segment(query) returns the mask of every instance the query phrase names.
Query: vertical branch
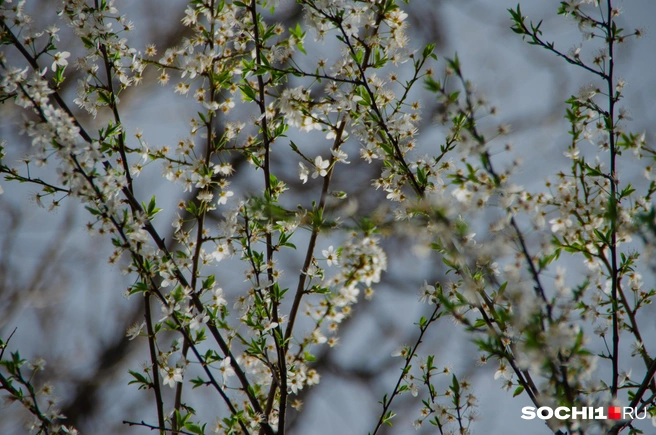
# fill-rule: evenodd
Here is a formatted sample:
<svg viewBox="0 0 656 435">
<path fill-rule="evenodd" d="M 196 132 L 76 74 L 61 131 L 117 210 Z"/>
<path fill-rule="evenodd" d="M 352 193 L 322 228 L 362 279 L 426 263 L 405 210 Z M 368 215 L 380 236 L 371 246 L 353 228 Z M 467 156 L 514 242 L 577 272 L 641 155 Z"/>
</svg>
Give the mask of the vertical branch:
<svg viewBox="0 0 656 435">
<path fill-rule="evenodd" d="M 307 276 L 307 272 L 311 264 L 319 232 L 319 227 L 314 227 L 309 241 L 303 266 L 300 273 L 297 288 L 292 305 L 287 326 L 285 333 L 285 350 L 289 345 L 289 340 L 292 335 L 295 322 L 305 288 L 305 284 Z M 323 182 L 322 190 L 318 208 L 319 211 L 323 212 L 328 194 L 329 187 L 334 168 L 335 157 L 331 153 L 329 168 Z M 333 150 L 338 149 L 341 144 L 346 121 L 338 121 L 339 124 L 333 146 Z"/>
<path fill-rule="evenodd" d="M 200 256 L 202 251 L 204 226 L 207 212 L 207 205 L 201 202 L 198 208 L 200 211 L 196 217 L 197 230 L 194 254 L 193 254 L 190 284 L 192 292 L 196 292 L 198 278 L 200 266 Z M 208 166 L 213 150 L 213 125 L 215 117 L 214 111 L 210 110 L 205 123 L 205 127 L 207 131 L 207 137 L 205 147 L 204 164 Z M 174 410 L 179 412 L 182 404 L 182 397 L 183 383 L 176 384 Z M 211 72 L 205 75 L 209 81 L 209 100 L 211 104 L 216 100 L 216 94 L 213 75 Z M 185 333 L 185 339 L 183 340 L 182 357 L 186 359 L 189 349 L 194 344 L 190 342 L 190 338 Z M 210 6 L 212 17 L 210 25 L 211 30 L 209 34 L 214 34 L 215 21 L 214 16 L 215 11 L 214 0 L 212 0 Z M 210 37 L 209 45 L 211 51 L 214 45 L 213 39 Z M 173 422 L 173 428 L 178 429 L 179 423 L 177 420 Z M 202 315 L 202 307 L 196 307 L 199 311 L 199 315 Z M 210 67 L 210 71 L 213 70 L 213 62 Z M 182 329 L 187 327 L 181 324 Z M 193 197 L 191 201 L 196 200 Z"/>
<path fill-rule="evenodd" d="M 109 106 L 112 112 L 116 124 L 122 126 L 121 120 L 116 103 L 117 99 L 114 89 L 112 79 L 112 70 L 113 66 L 110 62 L 106 44 L 102 43 L 100 46 L 100 50 L 102 54 L 103 64 L 105 69 L 107 80 L 106 88 L 110 96 Z M 125 146 L 125 133 L 121 127 L 121 131 L 118 137 L 118 151 L 127 182 L 127 189 L 134 194 L 132 177 L 130 173 L 128 161 Z M 101 13 L 98 0 L 94 0 L 95 9 Z"/>
<path fill-rule="evenodd" d="M 146 293 L 144 298 L 145 308 L 146 325 L 148 334 L 148 342 L 151 361 L 152 379 L 157 409 L 159 429 L 161 435 L 165 435 L 165 423 L 163 405 L 161 393 L 161 387 L 159 377 L 157 354 L 155 346 L 155 335 L 152 324 L 152 316 L 150 302 L 150 293 Z"/>
<path fill-rule="evenodd" d="M 183 383 L 177 383 L 176 388 L 174 402 L 174 411 L 180 412 L 182 405 Z M 190 345 L 189 341 L 185 335 L 183 340 L 183 344 L 181 352 L 183 358 L 186 360 Z M 180 424 L 181 422 L 177 420 L 177 415 L 175 413 L 171 423 L 174 431 L 180 429 Z"/>
<path fill-rule="evenodd" d="M 418 337 L 414 344 L 407 354 L 402 371 L 392 392 L 389 398 L 383 400 L 383 408 L 373 431 L 370 435 L 376 435 L 379 431 L 384 423 L 392 418 L 389 409 L 394 399 L 400 394 L 400 390 L 403 380 L 411 368 L 411 361 L 416 355 L 418 349 L 422 342 L 424 336 L 430 325 L 440 317 L 441 304 L 438 303 L 430 317 L 422 324 L 420 324 L 420 332 Z"/>
<path fill-rule="evenodd" d="M 606 36 L 609 53 L 608 70 L 605 74 L 605 79 L 607 83 L 609 106 L 606 122 L 606 126 L 608 130 L 610 149 L 610 187 L 609 214 L 611 222 L 611 242 L 610 246 L 611 262 L 611 288 L 613 333 L 612 378 L 611 393 L 613 397 L 617 397 L 619 372 L 619 344 L 618 289 L 617 239 L 617 194 L 616 161 L 617 153 L 615 135 L 614 112 L 616 100 L 614 86 L 614 46 L 615 30 L 613 24 L 613 17 L 612 0 L 607 0 Z"/>
<path fill-rule="evenodd" d="M 273 259 L 274 253 L 272 235 L 268 229 L 266 235 L 267 287 L 267 291 L 271 296 L 271 319 L 277 325 L 274 329 L 274 339 L 278 361 L 278 365 L 280 384 L 280 397 L 278 421 L 278 433 L 282 435 L 285 433 L 285 424 L 287 400 L 287 384 L 286 347 L 283 343 L 283 331 L 280 325 L 278 309 L 280 302 L 277 295 L 271 295 L 274 280 Z M 264 149 L 264 162 L 263 167 L 265 190 L 265 198 L 267 202 L 272 200 L 270 156 L 271 137 L 269 135 L 265 96 L 266 92 L 263 76 L 257 74 L 258 96 L 256 102 L 259 107 L 261 118 L 261 126 Z M 262 66 L 262 44 L 260 39 L 259 24 L 256 0 L 252 0 L 249 6 L 253 28 L 253 35 L 255 46 L 255 60 L 258 67 Z M 274 383 L 270 388 L 274 395 L 276 388 Z"/>
</svg>

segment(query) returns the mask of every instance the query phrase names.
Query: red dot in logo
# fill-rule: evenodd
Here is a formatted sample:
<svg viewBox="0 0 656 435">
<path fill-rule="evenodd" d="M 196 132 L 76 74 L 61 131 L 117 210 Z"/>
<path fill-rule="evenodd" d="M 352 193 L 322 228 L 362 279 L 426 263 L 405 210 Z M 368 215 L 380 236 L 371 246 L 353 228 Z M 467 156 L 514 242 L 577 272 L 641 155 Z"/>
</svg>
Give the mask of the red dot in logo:
<svg viewBox="0 0 656 435">
<path fill-rule="evenodd" d="M 608 407 L 608 419 L 615 420 L 620 420 L 622 417 L 622 412 L 621 407 L 615 406 L 611 407 Z"/>
</svg>

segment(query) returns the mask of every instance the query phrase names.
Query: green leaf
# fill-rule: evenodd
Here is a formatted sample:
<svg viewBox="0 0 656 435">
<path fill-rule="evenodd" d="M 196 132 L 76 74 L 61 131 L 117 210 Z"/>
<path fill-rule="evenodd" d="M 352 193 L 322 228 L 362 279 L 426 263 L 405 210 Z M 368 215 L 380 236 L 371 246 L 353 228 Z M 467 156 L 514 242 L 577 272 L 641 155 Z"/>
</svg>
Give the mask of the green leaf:
<svg viewBox="0 0 656 435">
<path fill-rule="evenodd" d="M 440 92 L 441 90 L 441 83 L 438 81 L 434 80 L 431 76 L 427 76 L 424 80 L 424 87 L 431 92 L 436 93 Z"/>
<path fill-rule="evenodd" d="M 195 423 L 189 422 L 184 425 L 185 428 L 191 432 L 195 434 L 201 435 L 204 434 L 204 430 L 199 425 Z"/>
<path fill-rule="evenodd" d="M 245 101 L 255 101 L 256 99 L 256 95 L 255 91 L 251 86 L 247 85 L 240 85 L 239 87 L 241 91 Z"/>
<path fill-rule="evenodd" d="M 137 372 L 133 371 L 130 370 L 129 372 L 134 378 L 135 379 L 129 382 L 128 381 L 128 385 L 133 384 L 139 384 L 139 389 L 144 389 L 149 388 L 150 382 L 141 374 Z"/>
<path fill-rule="evenodd" d="M 206 385 L 206 381 L 199 377 L 192 379 L 190 381 L 194 386 L 191 388 L 193 389 Z"/>
<path fill-rule="evenodd" d="M 451 389 L 455 394 L 459 394 L 460 392 L 460 387 L 459 382 L 455 374 L 453 375 L 452 376 L 452 382 Z"/>
<path fill-rule="evenodd" d="M 423 57 L 425 58 L 429 57 L 432 53 L 435 47 L 435 44 L 429 44 L 424 48 L 423 53 Z"/>
<path fill-rule="evenodd" d="M 383 422 L 392 428 L 393 424 L 391 420 L 397 415 L 392 411 L 388 411 L 385 415 L 383 419 Z"/>
<path fill-rule="evenodd" d="M 153 195 L 148 205 L 146 206 L 142 201 L 142 206 L 146 212 L 147 215 L 149 219 L 152 219 L 161 209 L 156 207 L 156 197 Z"/>
</svg>

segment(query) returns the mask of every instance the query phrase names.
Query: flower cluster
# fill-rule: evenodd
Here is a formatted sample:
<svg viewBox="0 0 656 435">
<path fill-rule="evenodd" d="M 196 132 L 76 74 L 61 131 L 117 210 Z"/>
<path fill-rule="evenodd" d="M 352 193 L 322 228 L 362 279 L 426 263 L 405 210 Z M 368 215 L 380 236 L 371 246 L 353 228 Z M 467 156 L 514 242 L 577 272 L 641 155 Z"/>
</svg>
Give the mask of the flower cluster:
<svg viewBox="0 0 656 435">
<path fill-rule="evenodd" d="M 477 402 L 468 382 L 435 365 L 435 356 L 421 358 L 417 351 L 429 328 L 447 314 L 473 336 L 483 361 L 498 360 L 497 380 L 515 395 L 526 394 L 533 403 L 578 406 L 614 403 L 629 388 L 631 405 L 642 404 L 652 377 L 638 385 L 621 368 L 620 331 L 634 339 L 633 353 L 652 376 L 656 370 L 636 312 L 650 303 L 656 291 L 646 288 L 635 233 L 647 240 L 656 233 L 652 205 L 654 151 L 644 135 L 627 132 L 628 111 L 618 106 L 626 83 L 615 75 L 615 49 L 642 31 L 626 33 L 615 24 L 621 11 L 606 1 L 562 1 L 559 14 L 575 19 L 585 38 L 605 41 L 603 50 L 578 46 L 566 53 L 544 39 L 540 25 L 528 24 L 519 7 L 510 11 L 515 33 L 590 73 L 595 81 L 567 101 L 571 140 L 564 149 L 570 168 L 557 173 L 538 191 L 513 184 L 518 158 L 500 170 L 495 148 L 511 151 L 510 145 L 496 143 L 511 132 L 506 124 L 491 128 L 486 120 L 497 112 L 465 77 L 459 58 L 447 59 L 443 78 L 433 74 L 434 44 L 417 51 L 408 44 L 406 14 L 393 0 L 299 0 L 304 22 L 287 29 L 275 20 L 278 1 L 191 1 L 182 16 L 183 38 L 160 54 L 154 44 L 138 50 L 128 45 L 133 23 L 119 13 L 113 1 L 64 0 L 58 16 L 81 43 L 82 58 L 59 48 L 59 27 L 34 32 L 23 3 L 0 2 L 1 44 L 13 47 L 21 62 L 0 55 L 0 101 L 10 101 L 27 114 L 20 131 L 33 145 L 24 172 L 0 160 L 0 171 L 10 180 L 38 184 L 37 204 L 50 195 L 54 209 L 65 196 L 78 198 L 90 213 L 89 232 L 110 237 L 115 249 L 109 260 L 134 279 L 125 296 L 142 299 L 145 318 L 128 329 L 128 339 L 146 343 L 150 361 L 131 373 L 135 385 L 154 394 L 158 420 L 148 428 L 178 433 L 204 433 L 205 424 L 181 398 L 197 387 L 211 388 L 224 405 L 214 429 L 216 433 L 285 433 L 289 408 L 301 409 L 301 394 L 321 381 L 314 354 L 339 343 L 338 330 L 360 299 L 370 299 L 388 266 L 381 228 L 415 239 L 418 254 L 433 255 L 448 273 L 436 283 L 421 279 L 420 299 L 433 313 L 419 320 L 419 338 L 399 352 L 405 363 L 392 394 L 386 395 L 374 434 L 393 420 L 392 401 L 404 391 L 423 398 L 416 429 L 429 422 L 443 433 L 469 433 Z M 122 120 L 122 96 L 147 79 L 145 68 L 158 70 L 156 81 L 169 89 L 171 98 L 190 100 L 195 109 L 184 136 L 162 145 L 149 145 L 149 133 L 138 129 L 130 138 Z M 334 179 L 367 166 L 379 168 L 369 188 L 385 203 L 385 217 L 355 216 L 346 223 L 332 205 L 357 190 L 334 191 Z M 19 354 L 4 364 L 10 376 L 0 375 L 1 387 L 36 416 L 34 432 L 75 433 L 59 423 L 55 408 L 40 412 L 33 387 L 21 376 Z M 418 138 L 423 104 L 411 97 L 420 81 L 435 96 L 444 130 L 443 144 L 422 150 Z M 71 67 L 82 73 L 73 102 L 101 127 L 92 132 L 65 99 L 60 89 Z M 170 198 L 144 195 L 141 175 L 159 166 Z M 642 165 L 647 183 L 633 185 L 620 179 L 620 170 L 630 158 Z M 322 47 L 334 39 L 340 48 L 307 69 L 309 47 Z M 152 222 L 167 204 L 178 204 L 164 227 L 173 232 L 169 238 Z M 33 174 L 33 167 L 55 166 L 58 175 L 52 182 Z M 597 366 L 609 362 L 610 382 L 596 380 Z M 561 429 L 581 434 L 589 427 L 567 421 Z M 443 394 L 438 388 L 440 374 L 453 375 Z M 175 400 L 168 403 L 162 387 L 175 389 Z M 231 279 L 235 263 L 244 281 Z M 347 153 L 351 143 L 360 150 Z"/>
</svg>

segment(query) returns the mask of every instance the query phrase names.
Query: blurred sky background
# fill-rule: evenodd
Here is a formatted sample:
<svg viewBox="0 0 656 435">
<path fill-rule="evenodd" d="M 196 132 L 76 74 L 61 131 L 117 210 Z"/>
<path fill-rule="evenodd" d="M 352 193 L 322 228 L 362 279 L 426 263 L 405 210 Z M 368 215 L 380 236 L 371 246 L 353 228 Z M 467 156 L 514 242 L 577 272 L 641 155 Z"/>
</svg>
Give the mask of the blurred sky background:
<svg viewBox="0 0 656 435">
<path fill-rule="evenodd" d="M 41 355 L 48 363 L 39 380 L 52 382 L 64 412 L 82 433 L 113 434 L 147 433 L 146 429 L 124 427 L 122 420 L 156 420 L 150 394 L 129 386 L 129 370 L 148 360 L 143 345 L 125 340 L 125 327 L 142 318 L 142 302 L 121 297 L 131 280 L 121 275 L 117 267 L 106 264 L 112 248 L 109 239 L 90 238 L 85 227 L 89 215 L 77 201 L 65 200 L 54 214 L 39 208 L 29 199 L 36 187 L 0 181 L 6 193 L 0 197 L 0 336 L 5 338 L 18 327 L 9 347 L 29 359 Z M 539 48 L 529 46 L 510 30 L 509 8 L 516 7 L 517 0 L 413 0 L 403 7 L 408 13 L 410 44 L 420 49 L 427 43 L 436 42 L 438 76 L 444 65 L 442 58 L 458 54 L 465 74 L 499 111 L 496 121 L 512 125 L 513 156 L 524 160 L 514 182 L 537 190 L 542 187 L 544 178 L 568 162 L 563 154 L 570 140 L 564 120 L 565 100 L 594 78 Z M 416 256 L 410 240 L 398 236 L 384 241 L 389 265 L 372 301 L 356 305 L 354 316 L 340 333 L 341 345 L 320 357 L 321 385 L 304 393 L 305 409 L 292 417 L 290 434 L 365 434 L 372 429 L 380 410 L 379 402 L 398 375 L 402 360 L 389 358 L 391 353 L 417 336 L 414 324 L 428 307 L 417 305 L 418 290 L 425 279 L 431 282 L 441 278 L 441 264 L 433 257 Z M 472 428 L 475 434 L 551 434 L 541 422 L 520 419 L 521 407 L 530 404 L 525 396 L 514 399 L 493 378 L 497 363 L 475 367 L 476 350 L 458 326 L 444 318 L 425 340 L 424 353 L 435 353 L 437 365 L 450 365 L 461 378 L 469 379 L 479 400 L 480 421 Z M 624 13 L 618 20 L 626 28 L 643 27 L 647 35 L 619 47 L 617 55 L 618 75 L 626 80 L 626 98 L 621 105 L 629 108 L 634 119 L 628 125 L 632 132 L 648 131 L 647 141 L 654 144 L 656 92 L 656 41 L 652 27 L 656 13 L 655 0 L 629 0 L 615 3 Z M 189 118 L 198 110 L 193 98 L 174 95 L 172 87 L 163 88 L 154 82 L 155 69 L 149 67 L 144 85 L 131 89 L 123 98 L 122 117 L 129 135 L 138 127 L 152 146 L 172 144 L 187 135 Z M 182 39 L 177 29 L 187 2 L 176 0 L 116 1 L 116 7 L 137 25 L 129 35 L 129 45 L 141 50 L 149 43 L 156 43 L 159 54 Z M 535 21 L 544 20 L 545 39 L 554 40 L 563 52 L 582 41 L 575 22 L 556 15 L 559 1 L 526 0 L 521 3 L 523 13 Z M 161 164 L 150 165 L 139 180 L 141 201 L 155 194 L 164 210 L 154 222 L 163 234 L 170 234 L 170 219 L 182 194 L 161 181 Z M 0 106 L 0 137 L 7 139 L 8 162 L 30 151 L 26 138 L 15 134 L 23 116 L 12 103 Z M 419 139 L 422 150 L 443 142 L 444 128 L 431 124 L 435 98 L 418 85 L 415 98 L 421 99 L 425 111 Z M 418 417 L 419 403 L 407 394 L 398 400 L 398 420 L 385 434 L 433 433 L 427 427 L 415 432 L 410 423 Z M 17 412 L 18 404 L 0 405 L 0 434 L 24 434 L 24 414 Z M 57 1 L 27 0 L 27 7 L 37 22 L 50 24 L 56 20 Z M 218 270 L 217 279 L 228 293 L 243 281 L 242 267 L 236 259 Z M 368 187 L 377 170 L 358 163 L 342 183 Z M 377 196 L 356 196 L 360 213 L 372 212 L 385 195 L 376 191 Z M 240 193 L 256 192 L 261 181 L 235 175 L 233 185 Z M 60 49 L 79 54 L 80 45 L 62 24 Z M 293 2 L 281 0 L 276 20 L 300 19 Z M 207 391 L 208 402 L 197 401 L 199 410 L 207 417 L 219 406 L 217 398 Z M 284 154 L 274 157 L 281 173 L 298 182 L 295 163 L 284 169 Z M 63 95 L 73 107 L 75 75 Z M 291 257 L 287 260 L 292 280 L 301 260 Z M 623 166 L 622 182 L 642 175 Z M 357 143 L 346 145 L 351 160 L 357 160 Z M 322 238 L 320 250 L 339 241 Z M 646 335 L 654 340 L 654 322 Z M 500 165 L 511 160 L 506 155 L 499 157 Z M 647 284 L 653 285 L 653 277 L 644 277 Z M 81 117 L 86 126 L 95 121 Z"/>
</svg>

